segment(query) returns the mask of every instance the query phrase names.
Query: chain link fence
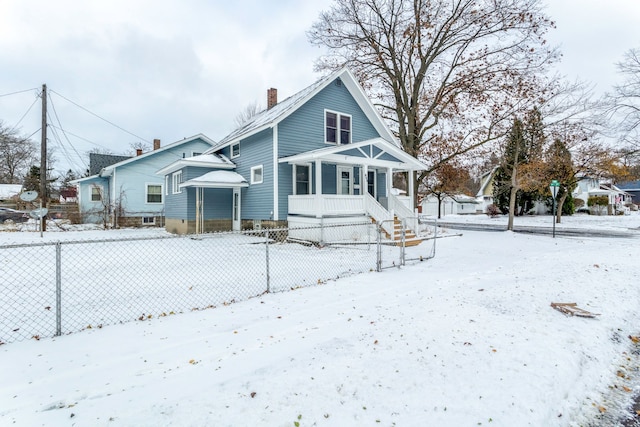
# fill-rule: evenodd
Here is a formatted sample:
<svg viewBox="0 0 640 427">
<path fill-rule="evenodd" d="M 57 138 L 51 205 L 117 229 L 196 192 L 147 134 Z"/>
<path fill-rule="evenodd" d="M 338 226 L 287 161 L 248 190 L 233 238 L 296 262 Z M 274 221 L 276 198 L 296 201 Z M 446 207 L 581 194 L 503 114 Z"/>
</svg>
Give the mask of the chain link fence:
<svg viewBox="0 0 640 427">
<path fill-rule="evenodd" d="M 292 229 L 269 229 L 184 236 L 170 236 L 29 244 L 0 245 L 0 344 L 34 338 L 38 339 L 137 320 L 145 320 L 229 304 L 271 292 L 279 292 L 317 285 L 346 276 L 401 266 L 408 261 L 421 261 L 435 256 L 435 226 L 427 226 L 421 232 L 419 245 L 409 247 L 387 235 L 380 225 L 364 223 L 318 228 Z M 318 243 L 292 238 L 307 232 L 327 237 Z"/>
</svg>

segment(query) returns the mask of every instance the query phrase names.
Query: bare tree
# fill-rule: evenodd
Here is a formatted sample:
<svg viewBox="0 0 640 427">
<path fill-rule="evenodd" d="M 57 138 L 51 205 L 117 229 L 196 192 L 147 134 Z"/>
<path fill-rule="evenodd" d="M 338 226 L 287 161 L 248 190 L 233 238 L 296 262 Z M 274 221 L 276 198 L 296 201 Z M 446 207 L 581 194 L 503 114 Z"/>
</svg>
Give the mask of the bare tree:
<svg viewBox="0 0 640 427">
<path fill-rule="evenodd" d="M 436 171 L 423 181 L 424 185 L 424 191 L 426 195 L 433 195 L 438 200 L 438 210 L 437 219 L 441 218 L 442 204 L 443 200 L 448 196 L 455 200 L 457 196 L 466 191 L 465 185 L 470 179 L 468 168 L 458 165 L 453 161 L 443 164 Z"/>
<path fill-rule="evenodd" d="M 129 149 L 126 153 L 126 155 L 129 155 L 134 156 L 137 154 L 138 150 L 143 153 L 148 152 L 152 150 L 152 148 L 151 144 L 145 142 L 137 141 L 139 142 L 134 142 L 129 144 Z"/>
<path fill-rule="evenodd" d="M 37 155 L 36 145 L 27 137 L 20 136 L 17 131 L 6 127 L 0 121 L 0 182 L 5 183 L 20 183 L 24 178 L 30 165 L 35 162 Z"/>
<path fill-rule="evenodd" d="M 234 120 L 236 127 L 240 128 L 251 119 L 263 110 L 262 106 L 256 101 L 254 101 L 243 108 L 237 115 Z"/>
<path fill-rule="evenodd" d="M 635 151 L 640 151 L 640 49 L 636 48 L 626 52 L 622 61 L 617 64 L 618 70 L 622 75 L 624 79 L 623 83 L 615 87 L 615 94 L 613 99 L 616 122 L 621 138 L 635 148 Z"/>
<path fill-rule="evenodd" d="M 509 128 L 514 114 L 530 109 L 532 105 L 541 103 L 551 89 L 543 77 L 546 67 L 558 58 L 557 51 L 546 46 L 544 36 L 555 24 L 543 14 L 541 0 L 336 0 L 330 10 L 323 13 L 307 34 L 311 43 L 329 48 L 328 56 L 320 57 L 316 64 L 317 70 L 333 70 L 346 65 L 352 69 L 386 119 L 391 121 L 404 148 L 408 153 L 425 161 L 431 168 L 416 178 L 418 182 L 442 163 L 504 136 Z"/>
</svg>

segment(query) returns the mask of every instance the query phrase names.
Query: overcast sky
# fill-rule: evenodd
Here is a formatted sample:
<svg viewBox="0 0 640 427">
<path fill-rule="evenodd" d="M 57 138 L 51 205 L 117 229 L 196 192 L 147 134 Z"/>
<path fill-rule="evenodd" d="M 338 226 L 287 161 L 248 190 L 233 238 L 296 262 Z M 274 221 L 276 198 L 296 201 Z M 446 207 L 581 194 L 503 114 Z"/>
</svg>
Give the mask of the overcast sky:
<svg viewBox="0 0 640 427">
<path fill-rule="evenodd" d="M 0 118 L 7 127 L 18 126 L 26 136 L 35 132 L 34 140 L 40 142 L 40 106 L 37 95 L 45 82 L 50 92 L 50 125 L 66 130 L 68 140 L 58 131 L 59 138 L 49 132 L 49 144 L 56 147 L 57 169 L 84 170 L 88 161 L 87 152 L 93 148 L 108 149 L 116 153 L 127 151 L 132 143 L 160 138 L 163 145 L 200 133 L 218 141 L 233 129 L 235 116 L 252 101 L 265 105 L 267 88 L 276 87 L 280 101 L 314 82 L 320 76 L 313 72 L 313 61 L 322 51 L 308 43 L 305 33 L 323 10 L 329 7 L 331 0 L 298 1 L 238 0 L 234 2 L 202 0 L 111 0 L 107 1 L 47 0 L 0 0 Z M 640 47 L 640 0 L 548 0 L 548 13 L 558 24 L 549 38 L 552 44 L 559 45 L 564 55 L 558 71 L 570 78 L 592 82 L 600 94 L 610 90 L 616 79 L 615 64 L 629 48 Z M 67 100 L 72 101 L 127 131 L 123 131 L 91 115 Z M 1 96 L 24 90 L 21 94 Z"/>
</svg>

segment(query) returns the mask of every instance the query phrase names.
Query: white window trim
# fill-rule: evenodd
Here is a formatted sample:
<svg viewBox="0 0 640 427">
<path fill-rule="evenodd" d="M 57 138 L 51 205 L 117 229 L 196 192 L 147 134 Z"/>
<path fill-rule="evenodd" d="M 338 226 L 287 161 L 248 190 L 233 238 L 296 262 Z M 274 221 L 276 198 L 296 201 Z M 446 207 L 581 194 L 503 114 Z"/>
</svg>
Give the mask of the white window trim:
<svg viewBox="0 0 640 427">
<path fill-rule="evenodd" d="M 313 172 L 312 166 L 309 162 L 304 164 L 294 164 L 292 169 L 293 175 L 293 195 L 297 195 L 297 168 L 300 167 L 308 168 L 309 174 L 308 173 L 309 178 L 308 185 L 308 193 L 303 195 L 309 195 L 313 194 L 312 189 L 312 170 Z"/>
<path fill-rule="evenodd" d="M 92 184 L 89 188 L 89 200 L 93 203 L 99 203 L 103 201 L 104 197 L 104 188 L 102 185 L 96 184 Z M 100 194 L 100 199 L 98 200 L 94 200 L 93 197 L 93 190 L 94 188 L 98 189 Z"/>
<path fill-rule="evenodd" d="M 179 186 L 182 182 L 182 171 L 177 171 L 172 174 L 172 194 L 178 194 L 182 192 L 181 188 Z"/>
<path fill-rule="evenodd" d="M 151 216 L 149 217 L 141 217 L 142 225 L 156 225 L 155 216 Z M 149 218 L 152 220 L 148 222 L 145 222 L 145 218 Z"/>
<path fill-rule="evenodd" d="M 230 158 L 235 158 L 240 157 L 240 142 L 229 145 L 231 146 L 230 147 Z M 234 146 L 237 146 L 238 148 L 238 154 L 234 155 Z"/>
<path fill-rule="evenodd" d="M 163 196 L 163 185 L 160 183 L 145 183 L 145 204 L 157 205 L 161 205 L 164 201 Z M 149 186 L 159 186 L 160 188 L 160 193 L 161 201 L 159 202 L 150 202 L 148 201 L 148 197 L 149 193 L 148 192 Z"/>
<path fill-rule="evenodd" d="M 250 177 L 252 186 L 254 184 L 260 184 L 264 182 L 264 170 L 263 165 L 259 165 L 251 168 Z M 255 179 L 255 171 L 257 171 L 258 170 L 262 171 L 261 172 L 261 176 L 259 181 Z"/>
<path fill-rule="evenodd" d="M 353 120 L 352 115 L 332 110 L 326 109 L 325 108 L 323 122 L 324 120 L 324 138 L 325 144 L 338 145 L 347 145 L 345 144 L 341 144 L 340 140 L 341 138 L 341 117 L 349 117 L 350 128 L 349 129 L 349 140 L 347 144 L 352 144 L 353 126 Z M 331 142 L 327 140 L 327 123 L 326 121 L 327 117 L 327 113 L 331 113 L 336 114 L 336 142 Z"/>
<path fill-rule="evenodd" d="M 169 194 L 169 191 L 170 175 L 166 175 L 165 177 L 164 194 L 166 196 L 170 195 Z"/>
</svg>

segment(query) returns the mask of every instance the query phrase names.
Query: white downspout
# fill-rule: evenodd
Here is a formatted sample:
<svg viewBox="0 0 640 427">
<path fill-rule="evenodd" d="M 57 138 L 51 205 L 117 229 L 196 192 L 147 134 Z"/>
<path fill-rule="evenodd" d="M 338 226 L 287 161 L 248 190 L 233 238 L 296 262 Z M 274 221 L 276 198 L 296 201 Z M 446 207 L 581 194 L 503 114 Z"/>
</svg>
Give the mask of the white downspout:
<svg viewBox="0 0 640 427">
<path fill-rule="evenodd" d="M 279 193 L 278 158 L 278 125 L 276 124 L 273 129 L 273 181 L 274 179 L 273 186 L 274 184 L 273 193 L 274 200 L 273 213 L 273 220 L 278 222 L 279 218 Z"/>
<path fill-rule="evenodd" d="M 314 196 L 315 204 L 316 218 L 322 218 L 322 213 L 320 207 L 321 207 L 322 187 L 322 163 L 320 159 L 316 159 L 315 162 L 315 198 Z"/>
</svg>

